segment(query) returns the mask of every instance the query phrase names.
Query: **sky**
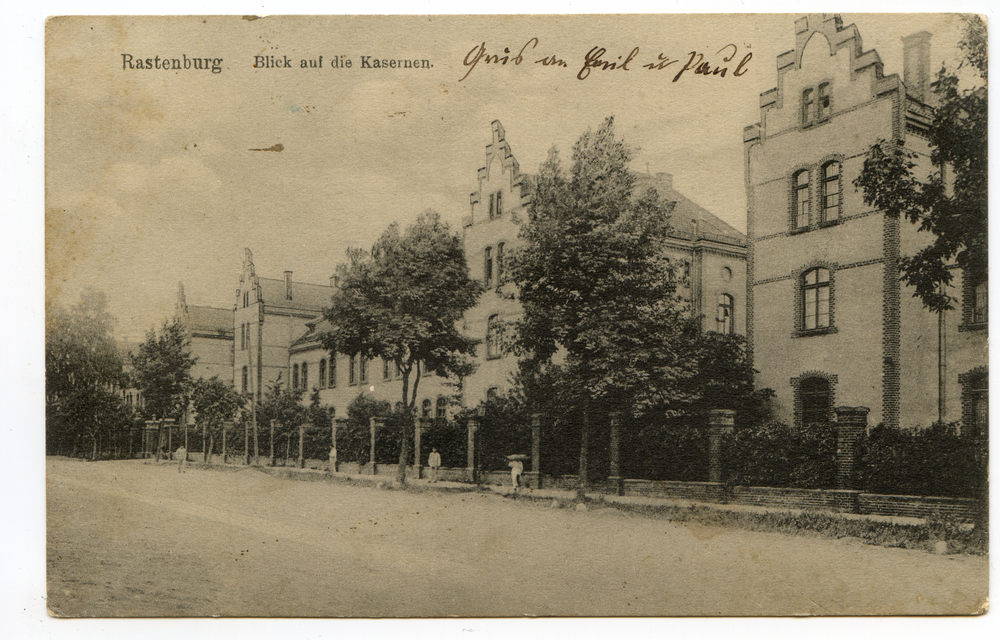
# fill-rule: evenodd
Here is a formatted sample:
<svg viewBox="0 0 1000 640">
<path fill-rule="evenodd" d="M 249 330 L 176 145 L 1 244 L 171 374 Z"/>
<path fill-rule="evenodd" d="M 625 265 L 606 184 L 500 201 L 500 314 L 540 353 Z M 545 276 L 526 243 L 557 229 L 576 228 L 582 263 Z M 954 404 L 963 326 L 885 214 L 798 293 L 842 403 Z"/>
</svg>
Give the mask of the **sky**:
<svg viewBox="0 0 1000 640">
<path fill-rule="evenodd" d="M 121 337 L 136 340 L 171 314 L 179 281 L 184 283 L 188 304 L 232 307 L 246 247 L 253 251 L 258 275 L 278 278 L 291 269 L 297 282 L 326 283 L 349 246 L 369 247 L 390 222 L 411 223 L 420 212 L 431 207 L 459 231 L 491 136 L 491 121 L 500 119 L 523 172 L 534 172 L 554 144 L 567 162 L 578 135 L 614 114 L 618 134 L 638 149 L 632 169 L 673 174 L 677 189 L 741 231 L 745 229 L 742 129 L 759 120 L 759 93 L 776 86 L 776 55 L 794 47 L 794 14 L 697 15 L 290 18 L 246 20 L 237 17 L 68 19 L 49 21 L 46 90 L 46 299 L 71 303 L 85 286 L 105 291 Z M 953 60 L 961 23 L 952 15 L 843 14 L 843 22 L 858 25 L 865 48 L 879 51 L 886 74 L 902 73 L 902 37 L 924 29 L 933 33 L 931 67 Z M 130 69 L 122 53 L 132 58 L 221 57 L 220 71 Z M 628 69 L 594 70 L 578 80 L 585 54 L 596 46 L 606 49 L 603 60 L 620 63 L 638 46 Z M 513 57 L 529 42 L 522 64 L 463 64 L 482 42 L 488 55 L 509 48 Z M 725 76 L 676 75 L 693 50 L 727 71 Z M 431 69 L 362 69 L 363 57 L 430 60 Z M 256 55 L 291 61 L 294 68 L 253 68 Z M 641 68 L 660 54 L 679 61 L 659 71 Z M 548 55 L 565 60 L 567 67 L 533 64 Z M 323 55 L 323 68 L 301 69 L 299 63 Z M 351 69 L 329 67 L 335 55 L 351 59 Z"/>
</svg>

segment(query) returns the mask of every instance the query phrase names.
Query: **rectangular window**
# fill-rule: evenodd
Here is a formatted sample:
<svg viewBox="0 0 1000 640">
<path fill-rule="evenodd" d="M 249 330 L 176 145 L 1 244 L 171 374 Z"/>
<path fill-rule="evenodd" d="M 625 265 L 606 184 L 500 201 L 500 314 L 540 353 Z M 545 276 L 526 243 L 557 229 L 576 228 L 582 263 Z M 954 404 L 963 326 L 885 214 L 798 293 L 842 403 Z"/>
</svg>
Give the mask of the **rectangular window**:
<svg viewBox="0 0 1000 640">
<path fill-rule="evenodd" d="M 359 364 L 359 380 L 361 384 L 367 383 L 368 379 L 368 359 L 362 356 L 358 358 Z"/>
<path fill-rule="evenodd" d="M 976 284 L 974 290 L 975 298 L 973 312 L 973 323 L 984 323 L 988 322 L 988 280 L 983 280 Z"/>
<path fill-rule="evenodd" d="M 387 381 L 391 379 L 391 375 L 390 360 L 383 358 L 382 363 L 383 361 L 383 380 Z"/>
<path fill-rule="evenodd" d="M 353 385 L 357 384 L 356 367 L 357 356 L 351 355 L 349 358 L 349 384 Z"/>
<path fill-rule="evenodd" d="M 830 221 L 835 220 L 839 217 L 841 192 L 840 183 L 840 163 L 836 162 L 831 162 L 823 167 L 822 187 L 823 191 L 823 221 Z"/>
<path fill-rule="evenodd" d="M 498 217 L 502 215 L 502 191 L 498 191 L 496 194 L 496 216 Z"/>
<path fill-rule="evenodd" d="M 813 119 L 814 95 L 814 88 L 806 88 L 802 94 L 801 113 L 803 126 L 807 126 L 811 124 Z"/>
<path fill-rule="evenodd" d="M 804 170 L 796 174 L 795 179 L 796 228 L 804 228 L 809 226 L 810 222 L 811 205 L 809 189 L 810 175 L 810 171 Z"/>
<path fill-rule="evenodd" d="M 490 287 L 493 277 L 493 268 L 492 247 L 486 247 L 484 251 L 484 280 L 485 286 Z"/>
<path fill-rule="evenodd" d="M 830 83 L 821 83 L 818 88 L 818 120 L 822 121 L 829 118 L 831 111 Z"/>
<path fill-rule="evenodd" d="M 489 218 L 492 219 L 495 217 L 495 194 L 491 193 L 489 203 Z"/>
<path fill-rule="evenodd" d="M 733 333 L 733 297 L 725 293 L 719 295 L 718 301 L 717 318 L 717 332 L 725 334 L 729 334 Z"/>
<path fill-rule="evenodd" d="M 809 271 L 805 274 L 803 281 L 803 330 L 809 330 L 830 327 L 830 294 L 829 271 L 823 268 L 817 268 Z"/>
<path fill-rule="evenodd" d="M 309 386 L 308 381 L 308 365 L 304 362 L 301 366 L 301 385 L 302 389 L 308 390 Z"/>
<path fill-rule="evenodd" d="M 337 358 L 335 354 L 331 356 L 329 363 L 328 382 L 328 386 L 331 388 L 335 388 L 337 385 Z"/>
</svg>

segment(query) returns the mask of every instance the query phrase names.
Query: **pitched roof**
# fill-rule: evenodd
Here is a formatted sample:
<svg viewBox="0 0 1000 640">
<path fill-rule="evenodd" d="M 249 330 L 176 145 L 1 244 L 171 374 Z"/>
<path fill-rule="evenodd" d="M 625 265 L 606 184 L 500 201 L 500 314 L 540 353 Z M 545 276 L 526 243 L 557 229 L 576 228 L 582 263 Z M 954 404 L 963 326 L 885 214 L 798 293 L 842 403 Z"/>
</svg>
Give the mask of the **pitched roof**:
<svg viewBox="0 0 1000 640">
<path fill-rule="evenodd" d="M 221 308 L 202 306 L 188 305 L 187 309 L 188 315 L 188 326 L 191 331 L 200 331 L 207 332 L 214 331 L 222 333 L 229 332 L 233 332 L 233 313 L 232 309 Z"/>
<path fill-rule="evenodd" d="M 329 306 L 332 294 L 332 286 L 296 282 L 292 282 L 292 299 L 287 301 L 285 293 L 285 280 L 260 277 L 258 281 L 260 285 L 262 299 L 265 304 L 270 305 L 303 310 L 314 311 L 319 314 L 323 308 Z"/>
<path fill-rule="evenodd" d="M 314 342 L 318 342 L 319 338 L 325 333 L 331 330 L 333 326 L 325 317 L 319 317 L 306 323 L 309 328 L 306 332 L 293 341 L 292 346 L 294 347 Z"/>
<path fill-rule="evenodd" d="M 745 235 L 715 215 L 689 199 L 674 188 L 671 175 L 666 173 L 658 173 L 654 175 L 643 173 L 637 173 L 633 193 L 639 196 L 652 186 L 664 200 L 677 202 L 670 216 L 670 221 L 673 228 L 671 236 L 692 240 L 705 239 L 731 244 L 746 246 L 747 240 Z"/>
</svg>

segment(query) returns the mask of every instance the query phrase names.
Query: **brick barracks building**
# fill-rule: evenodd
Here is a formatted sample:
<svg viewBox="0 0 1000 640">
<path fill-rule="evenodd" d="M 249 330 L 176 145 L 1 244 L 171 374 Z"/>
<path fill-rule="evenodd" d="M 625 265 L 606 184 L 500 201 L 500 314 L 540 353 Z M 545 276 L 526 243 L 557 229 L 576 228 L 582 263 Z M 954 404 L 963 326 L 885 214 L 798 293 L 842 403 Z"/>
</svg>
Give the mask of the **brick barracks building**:
<svg viewBox="0 0 1000 640">
<path fill-rule="evenodd" d="M 920 155 L 917 176 L 931 171 L 926 131 L 933 112 L 929 59 L 931 34 L 922 32 L 904 38 L 904 76 L 885 75 L 878 52 L 864 49 L 857 27 L 843 25 L 839 16 L 811 15 L 794 23 L 794 48 L 777 57 L 777 87 L 760 94 L 760 121 L 744 129 L 744 144 L 748 209 L 747 331 L 760 386 L 777 391 L 778 419 L 806 424 L 831 421 L 833 406 L 869 406 L 869 423 L 898 427 L 926 426 L 939 418 L 978 428 L 987 425 L 987 282 L 970 282 L 957 272 L 950 293 L 959 300 L 956 310 L 937 315 L 926 310 L 900 278 L 899 259 L 926 245 L 929 237 L 907 221 L 891 218 L 867 206 L 853 185 L 871 145 L 879 140 L 895 141 Z"/>
</svg>

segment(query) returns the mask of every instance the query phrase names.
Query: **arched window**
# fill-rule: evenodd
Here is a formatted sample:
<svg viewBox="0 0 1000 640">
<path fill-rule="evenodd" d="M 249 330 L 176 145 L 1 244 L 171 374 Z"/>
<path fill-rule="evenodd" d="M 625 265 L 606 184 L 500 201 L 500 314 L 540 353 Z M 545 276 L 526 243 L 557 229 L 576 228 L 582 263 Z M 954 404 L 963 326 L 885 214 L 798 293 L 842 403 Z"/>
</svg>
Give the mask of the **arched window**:
<svg viewBox="0 0 1000 640">
<path fill-rule="evenodd" d="M 248 367 L 243 365 L 242 370 L 242 382 L 241 389 L 243 393 L 246 393 L 248 389 Z"/>
<path fill-rule="evenodd" d="M 484 284 L 488 287 L 490 286 L 493 278 L 493 263 L 492 248 L 487 246 L 484 250 Z"/>
<path fill-rule="evenodd" d="M 829 382 L 825 378 L 811 377 L 800 381 L 798 391 L 803 425 L 826 424 L 830 423 L 830 415 L 832 408 L 832 400 Z"/>
<path fill-rule="evenodd" d="M 496 199 L 495 194 L 491 193 L 489 203 L 489 218 L 492 219 L 496 216 Z"/>
<path fill-rule="evenodd" d="M 490 316 L 487 324 L 486 343 L 486 354 L 488 359 L 500 358 L 501 352 L 499 341 L 500 337 L 500 322 L 497 314 Z"/>
<path fill-rule="evenodd" d="M 333 388 L 337 386 L 337 358 L 336 354 L 332 354 L 329 361 L 328 384 L 329 387 Z"/>
<path fill-rule="evenodd" d="M 294 389 L 299 389 L 299 368 L 298 364 L 293 365 L 292 377 L 292 381 L 291 388 Z"/>
<path fill-rule="evenodd" d="M 802 329 L 807 331 L 817 329 L 830 327 L 830 272 L 827 268 L 817 267 L 806 272 L 802 278 Z"/>
<path fill-rule="evenodd" d="M 352 385 L 357 384 L 356 366 L 357 356 L 351 355 L 349 358 L 349 384 Z"/>
<path fill-rule="evenodd" d="M 324 388 L 326 384 L 326 372 L 327 362 L 325 359 L 321 359 L 319 365 L 319 377 L 318 384 L 319 388 Z"/>
<path fill-rule="evenodd" d="M 794 175 L 793 181 L 795 209 L 795 228 L 805 228 L 809 226 L 810 222 L 811 205 L 810 192 L 810 174 L 809 170 L 801 170 Z"/>
<path fill-rule="evenodd" d="M 831 113 L 831 106 L 830 83 L 824 82 L 819 85 L 818 90 L 818 120 L 821 121 L 828 119 Z"/>
<path fill-rule="evenodd" d="M 422 401 L 421 410 L 421 416 L 428 419 L 431 415 L 432 403 L 430 399 L 426 399 Z"/>
<path fill-rule="evenodd" d="M 308 382 L 308 367 L 307 363 L 303 362 L 301 366 L 301 388 L 308 390 L 309 387 Z"/>
<path fill-rule="evenodd" d="M 246 323 L 241 324 L 241 330 L 240 349 L 245 351 L 246 337 Z"/>
<path fill-rule="evenodd" d="M 824 222 L 838 219 L 840 214 L 841 194 L 841 163 L 833 161 L 826 164 L 822 167 L 822 219 Z"/>
<path fill-rule="evenodd" d="M 358 358 L 359 362 L 359 382 L 363 384 L 368 381 L 368 359 L 362 356 Z"/>
<path fill-rule="evenodd" d="M 732 334 L 734 329 L 734 307 L 733 296 L 723 293 L 718 295 L 717 324 L 716 331 L 723 334 Z"/>
<path fill-rule="evenodd" d="M 436 402 L 436 407 L 435 418 L 446 418 L 446 413 L 447 401 L 445 397 L 439 396 Z"/>
</svg>

